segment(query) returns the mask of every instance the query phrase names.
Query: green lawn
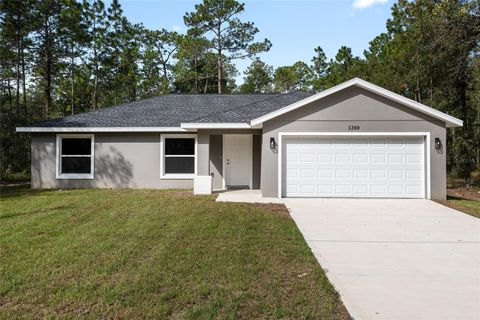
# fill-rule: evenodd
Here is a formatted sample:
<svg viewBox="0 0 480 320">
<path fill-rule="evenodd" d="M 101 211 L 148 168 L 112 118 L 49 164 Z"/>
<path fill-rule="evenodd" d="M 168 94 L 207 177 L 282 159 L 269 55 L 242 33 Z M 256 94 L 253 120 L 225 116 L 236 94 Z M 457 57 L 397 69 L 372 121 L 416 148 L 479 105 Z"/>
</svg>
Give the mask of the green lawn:
<svg viewBox="0 0 480 320">
<path fill-rule="evenodd" d="M 274 318 L 347 319 L 348 315 L 336 292 L 325 276 L 292 220 L 281 207 L 225 203 L 214 203 L 215 196 L 194 196 L 184 191 L 132 190 L 60 190 L 38 191 L 21 188 L 3 188 L 1 192 L 0 209 L 0 318 L 88 318 L 92 319 L 109 318 L 233 319 Z"/>
<path fill-rule="evenodd" d="M 446 204 L 450 207 L 479 218 L 480 218 L 480 201 L 476 200 L 468 199 L 449 195 L 447 198 Z"/>
</svg>

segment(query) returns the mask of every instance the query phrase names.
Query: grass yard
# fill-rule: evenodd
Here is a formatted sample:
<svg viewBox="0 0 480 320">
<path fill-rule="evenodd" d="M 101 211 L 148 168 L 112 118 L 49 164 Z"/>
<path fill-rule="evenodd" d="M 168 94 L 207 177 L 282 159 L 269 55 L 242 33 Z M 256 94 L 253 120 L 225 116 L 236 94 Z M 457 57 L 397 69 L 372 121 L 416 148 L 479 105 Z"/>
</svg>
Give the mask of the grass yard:
<svg viewBox="0 0 480 320">
<path fill-rule="evenodd" d="M 471 187 L 471 189 L 461 188 L 453 188 L 448 190 L 448 195 L 446 201 L 440 201 L 440 203 L 473 216 L 480 218 L 480 189 Z"/>
<path fill-rule="evenodd" d="M 350 319 L 339 297 L 315 259 L 292 220 L 281 205 L 255 205 L 214 202 L 215 196 L 194 196 L 184 191 L 134 190 L 31 190 L 24 187 L 6 187 L 1 190 L 0 211 L 0 318 L 35 318 L 130 319 L 137 318 L 206 319 L 301 318 L 318 319 Z"/>
</svg>

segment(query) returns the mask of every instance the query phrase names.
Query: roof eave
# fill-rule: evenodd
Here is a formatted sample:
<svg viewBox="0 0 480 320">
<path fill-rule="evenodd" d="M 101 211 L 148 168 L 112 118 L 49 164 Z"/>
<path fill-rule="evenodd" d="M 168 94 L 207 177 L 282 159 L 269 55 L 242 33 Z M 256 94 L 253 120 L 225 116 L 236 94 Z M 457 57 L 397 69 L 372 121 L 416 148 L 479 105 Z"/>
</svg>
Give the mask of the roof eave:
<svg viewBox="0 0 480 320">
<path fill-rule="evenodd" d="M 250 124 L 246 123 L 181 123 L 181 128 L 189 130 L 194 129 L 251 129 L 252 127 Z"/>
<path fill-rule="evenodd" d="M 190 132 L 193 130 L 189 130 L 179 127 L 16 127 L 16 132 L 23 133 L 52 133 L 75 132 Z"/>
<path fill-rule="evenodd" d="M 310 103 L 328 96 L 342 90 L 355 85 L 369 91 L 380 95 L 384 97 L 402 104 L 423 113 L 445 122 L 446 127 L 460 127 L 463 125 L 463 121 L 459 119 L 427 106 L 405 97 L 358 78 L 355 78 L 328 89 L 280 109 L 252 120 L 250 123 L 251 126 L 256 126 L 281 115 L 299 108 Z"/>
</svg>

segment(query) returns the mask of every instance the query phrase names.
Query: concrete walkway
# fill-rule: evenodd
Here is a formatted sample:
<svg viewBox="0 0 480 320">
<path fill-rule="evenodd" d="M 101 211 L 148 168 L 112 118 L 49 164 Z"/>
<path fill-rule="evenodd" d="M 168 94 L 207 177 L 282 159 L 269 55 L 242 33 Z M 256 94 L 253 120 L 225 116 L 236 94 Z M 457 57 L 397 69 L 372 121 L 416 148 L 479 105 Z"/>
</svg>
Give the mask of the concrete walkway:
<svg viewBox="0 0 480 320">
<path fill-rule="evenodd" d="M 480 220 L 428 200 L 378 200 L 356 199 L 285 199 L 284 201 L 301 232 L 329 278 L 339 292 L 348 310 L 354 319 L 480 319 Z"/>
<path fill-rule="evenodd" d="M 234 202 L 255 203 L 284 203 L 283 199 L 275 198 L 267 198 L 262 197 L 260 190 L 239 189 L 241 190 L 231 190 L 219 193 L 216 201 L 223 202 Z"/>
</svg>

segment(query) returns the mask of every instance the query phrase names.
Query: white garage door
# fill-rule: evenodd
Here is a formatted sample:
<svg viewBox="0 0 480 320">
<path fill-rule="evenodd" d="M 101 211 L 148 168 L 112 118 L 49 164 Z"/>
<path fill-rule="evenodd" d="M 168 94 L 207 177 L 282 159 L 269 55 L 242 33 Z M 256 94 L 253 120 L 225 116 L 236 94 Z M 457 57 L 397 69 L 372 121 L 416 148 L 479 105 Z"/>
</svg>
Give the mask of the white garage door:
<svg viewBox="0 0 480 320">
<path fill-rule="evenodd" d="M 388 198 L 425 198 L 425 153 L 423 137 L 392 137 L 384 138 L 374 137 L 348 138 L 290 137 L 285 139 L 283 167 L 283 196 L 292 197 L 365 197 Z"/>
</svg>

